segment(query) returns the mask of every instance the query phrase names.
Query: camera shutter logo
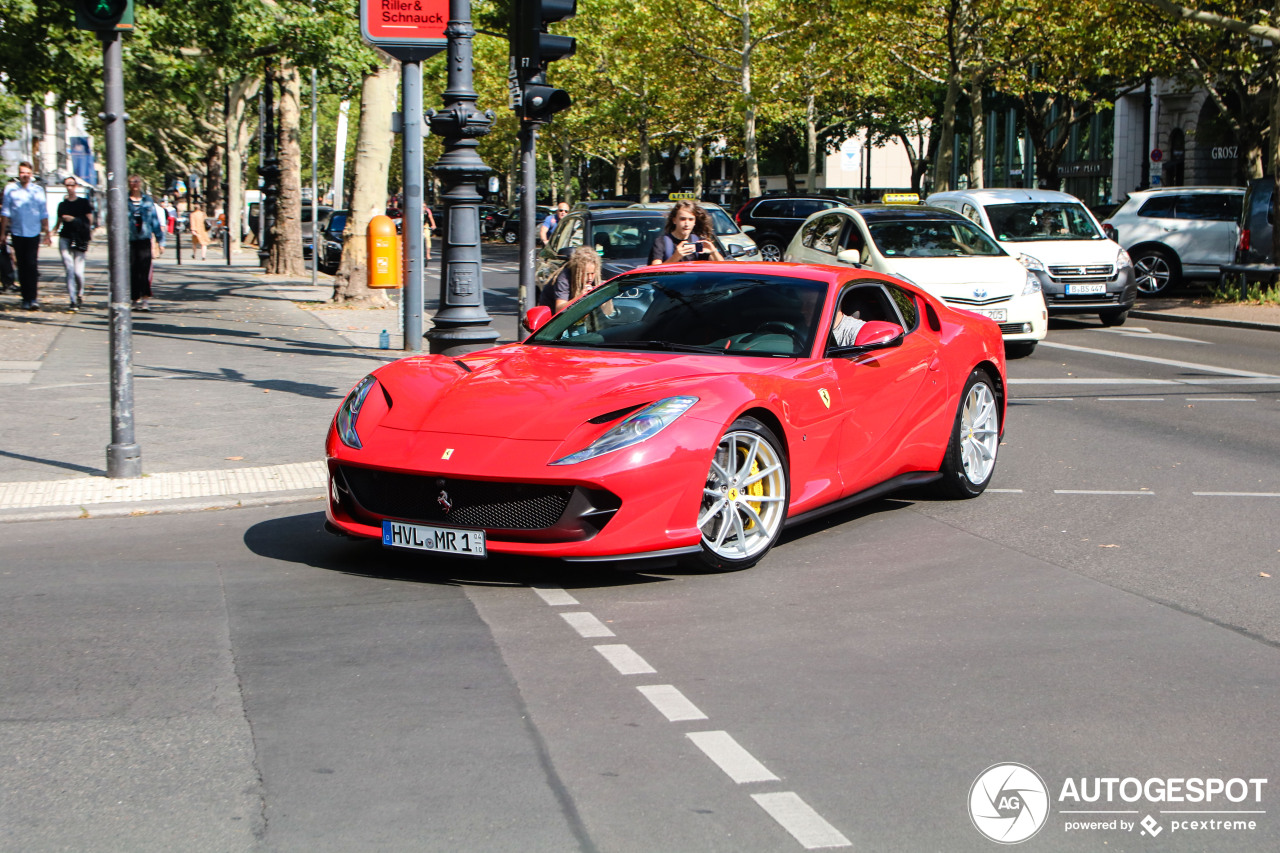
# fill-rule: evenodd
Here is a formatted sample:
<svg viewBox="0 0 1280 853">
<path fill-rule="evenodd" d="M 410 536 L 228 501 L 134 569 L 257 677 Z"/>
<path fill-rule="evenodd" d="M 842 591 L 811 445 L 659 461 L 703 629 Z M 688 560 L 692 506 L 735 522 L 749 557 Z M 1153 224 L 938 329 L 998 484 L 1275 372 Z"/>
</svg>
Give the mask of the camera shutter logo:
<svg viewBox="0 0 1280 853">
<path fill-rule="evenodd" d="M 968 807 L 971 820 L 978 831 L 993 841 L 1004 844 L 1015 844 L 1033 837 L 1046 822 L 1049 811 L 1049 795 L 1045 783 L 1035 771 L 1024 765 L 1013 763 L 1000 763 L 987 768 L 975 780 L 970 791 Z"/>
</svg>

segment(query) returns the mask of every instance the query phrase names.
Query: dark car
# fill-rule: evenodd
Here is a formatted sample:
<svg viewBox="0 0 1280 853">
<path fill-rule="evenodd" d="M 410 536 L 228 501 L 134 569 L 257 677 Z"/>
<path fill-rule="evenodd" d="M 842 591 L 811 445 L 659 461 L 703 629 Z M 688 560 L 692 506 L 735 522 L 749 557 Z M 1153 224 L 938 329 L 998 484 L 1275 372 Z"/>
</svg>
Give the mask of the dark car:
<svg viewBox="0 0 1280 853">
<path fill-rule="evenodd" d="M 616 199 L 601 199 L 585 200 L 577 202 L 573 207 L 574 210 L 590 209 L 591 210 L 625 208 L 633 203 L 627 200 L 615 198 Z"/>
<path fill-rule="evenodd" d="M 329 274 L 335 273 L 340 265 L 343 248 L 343 234 L 348 216 L 348 210 L 333 210 L 323 214 L 320 220 L 320 232 L 321 249 L 317 266 L 319 270 Z"/>
<path fill-rule="evenodd" d="M 1235 264 L 1276 264 L 1273 254 L 1273 221 L 1274 199 L 1276 183 L 1273 177 L 1251 180 L 1245 196 L 1242 211 L 1238 241 L 1235 256 Z"/>
<path fill-rule="evenodd" d="M 501 234 L 503 241 L 509 244 L 517 243 L 519 239 L 521 217 L 519 207 L 514 207 L 501 226 Z M 544 219 L 552 213 L 552 207 L 539 205 L 536 209 L 537 213 L 535 225 L 535 232 Z"/>
<path fill-rule="evenodd" d="M 761 196 L 749 200 L 735 213 L 735 219 L 756 243 L 765 261 L 779 261 L 795 233 L 809 216 L 820 211 L 844 205 L 848 202 L 835 197 L 794 194 Z"/>
</svg>

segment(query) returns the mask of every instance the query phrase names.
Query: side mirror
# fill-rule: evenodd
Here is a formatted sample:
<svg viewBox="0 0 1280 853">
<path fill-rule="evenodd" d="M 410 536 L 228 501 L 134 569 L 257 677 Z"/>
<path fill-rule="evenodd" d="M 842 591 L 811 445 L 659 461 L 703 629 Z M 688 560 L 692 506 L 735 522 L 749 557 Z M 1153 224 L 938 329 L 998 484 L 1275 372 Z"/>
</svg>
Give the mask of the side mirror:
<svg viewBox="0 0 1280 853">
<path fill-rule="evenodd" d="M 562 248 L 557 252 L 558 256 L 566 260 L 567 261 L 573 253 L 577 247 L 575 246 L 567 246 Z"/>
<path fill-rule="evenodd" d="M 728 257 L 733 258 L 741 257 L 743 255 L 747 254 L 747 249 L 739 245 L 733 245 L 728 248 L 727 253 Z"/>
<path fill-rule="evenodd" d="M 897 346 L 901 344 L 904 331 L 902 327 L 894 323 L 882 321 L 868 321 L 859 329 L 855 339 L 854 346 L 860 348 L 875 348 Z"/>
<path fill-rule="evenodd" d="M 553 315 L 553 310 L 543 304 L 532 308 L 526 313 L 525 322 L 526 328 L 532 333 L 537 331 L 549 321 Z"/>
<path fill-rule="evenodd" d="M 748 225 L 741 225 L 740 230 L 745 233 L 749 233 L 755 231 L 756 229 L 754 225 Z"/>
<path fill-rule="evenodd" d="M 859 250 L 855 249 L 846 249 L 841 251 L 837 254 L 836 258 L 839 263 L 853 265 L 861 266 L 861 254 Z"/>
</svg>

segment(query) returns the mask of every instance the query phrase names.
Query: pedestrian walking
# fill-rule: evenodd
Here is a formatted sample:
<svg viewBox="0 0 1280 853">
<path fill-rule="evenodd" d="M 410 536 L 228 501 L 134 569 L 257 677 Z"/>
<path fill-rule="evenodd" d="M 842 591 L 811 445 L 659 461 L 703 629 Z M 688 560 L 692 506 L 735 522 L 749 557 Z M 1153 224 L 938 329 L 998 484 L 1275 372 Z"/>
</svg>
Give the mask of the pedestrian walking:
<svg viewBox="0 0 1280 853">
<path fill-rule="evenodd" d="M 202 207 L 194 203 L 188 217 L 188 228 L 192 241 L 192 259 L 196 259 L 196 251 L 199 250 L 201 260 L 207 260 L 207 249 L 211 240 L 207 225 L 207 217 Z"/>
<path fill-rule="evenodd" d="M 567 203 L 561 201 L 553 213 L 547 216 L 541 224 L 539 230 L 539 236 L 543 244 L 548 243 L 560 220 L 569 213 L 569 207 Z"/>
<path fill-rule="evenodd" d="M 426 261 L 431 261 L 432 233 L 437 227 L 435 218 L 431 209 L 424 200 L 423 204 L 424 214 L 424 257 Z"/>
<path fill-rule="evenodd" d="M 38 252 L 40 244 L 51 245 L 46 197 L 43 187 L 33 182 L 34 171 L 31 163 L 25 161 L 19 164 L 18 181 L 6 187 L 0 207 L 0 244 L 10 241 L 13 249 L 22 296 L 22 307 L 27 310 L 39 310 L 38 295 L 39 272 L 38 267 Z"/>
<path fill-rule="evenodd" d="M 129 211 L 130 273 L 132 308 L 138 311 L 150 311 L 149 300 L 152 295 L 152 260 L 160 257 L 164 247 L 166 230 L 160 219 L 159 209 L 152 197 L 143 192 L 142 178 L 132 174 L 128 180 L 129 189 L 128 206 Z"/>
<path fill-rule="evenodd" d="M 85 295 L 85 259 L 95 222 L 93 209 L 89 199 L 77 196 L 78 183 L 74 177 L 64 179 L 66 197 L 58 206 L 56 215 L 60 254 L 64 265 L 70 310 L 78 311 Z"/>
<path fill-rule="evenodd" d="M 15 274 L 14 261 L 12 249 L 7 240 L 0 240 L 0 292 L 6 292 L 15 287 Z"/>
</svg>

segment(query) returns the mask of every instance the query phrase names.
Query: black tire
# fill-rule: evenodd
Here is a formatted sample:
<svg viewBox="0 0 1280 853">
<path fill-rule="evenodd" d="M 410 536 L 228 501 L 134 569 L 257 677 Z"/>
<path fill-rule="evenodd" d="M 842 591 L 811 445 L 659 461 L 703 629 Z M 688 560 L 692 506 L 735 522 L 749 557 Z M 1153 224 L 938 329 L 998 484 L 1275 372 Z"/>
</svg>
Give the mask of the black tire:
<svg viewBox="0 0 1280 853">
<path fill-rule="evenodd" d="M 503 241 L 508 244 L 513 244 L 519 241 L 519 233 L 513 230 L 503 229 L 502 236 Z"/>
<path fill-rule="evenodd" d="M 1131 256 L 1139 295 L 1152 296 L 1174 289 L 1181 283 L 1181 273 L 1180 264 L 1174 253 L 1159 247 L 1150 247 L 1138 251 Z"/>
<path fill-rule="evenodd" d="M 1114 327 L 1123 325 L 1127 319 L 1129 313 L 1128 309 L 1114 310 L 1102 312 L 1099 314 L 1102 325 L 1108 327 Z"/>
<path fill-rule="evenodd" d="M 947 499 L 968 499 L 976 497 L 985 491 L 994 473 L 999 440 L 999 409 L 995 386 L 986 370 L 976 367 L 969 377 L 960 396 L 956 415 L 948 445 L 940 471 L 942 477 L 934 486 L 938 496 Z"/>
<path fill-rule="evenodd" d="M 686 561 L 694 570 L 724 572 L 749 568 L 763 558 L 779 539 L 785 522 L 789 503 L 789 470 L 784 446 L 769 428 L 754 418 L 744 416 L 734 422 L 721 438 L 709 469 L 705 486 L 707 493 L 699 510 L 699 525 L 703 531 L 701 550 Z"/>
<path fill-rule="evenodd" d="M 766 237 L 759 240 L 757 244 L 763 260 L 769 262 L 777 262 L 782 260 L 786 248 L 775 238 L 771 237 Z"/>
<path fill-rule="evenodd" d="M 1028 357 L 1034 353 L 1038 342 L 1036 341 L 1006 341 L 1005 346 L 1006 358 L 1019 359 Z"/>
</svg>

